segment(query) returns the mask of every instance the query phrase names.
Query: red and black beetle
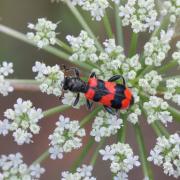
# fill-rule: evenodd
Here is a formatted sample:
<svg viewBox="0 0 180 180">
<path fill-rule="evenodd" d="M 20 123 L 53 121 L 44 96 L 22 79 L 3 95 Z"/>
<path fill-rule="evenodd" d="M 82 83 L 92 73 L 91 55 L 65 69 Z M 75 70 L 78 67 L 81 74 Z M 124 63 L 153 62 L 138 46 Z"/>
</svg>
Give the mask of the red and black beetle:
<svg viewBox="0 0 180 180">
<path fill-rule="evenodd" d="M 108 81 L 104 81 L 96 78 L 96 75 L 93 71 L 90 76 L 87 83 L 81 79 L 80 80 L 79 74 L 79 70 L 76 68 L 72 68 L 68 69 L 64 66 L 63 66 L 65 71 L 69 70 L 73 70 L 75 74 L 74 78 L 70 76 L 65 76 L 65 78 L 63 84 L 63 89 L 66 90 L 77 93 L 76 99 L 75 100 L 73 104 L 73 106 L 77 105 L 78 101 L 79 101 L 80 93 L 84 93 L 85 97 L 86 97 L 87 105 L 88 109 L 91 109 L 93 102 L 89 102 L 92 101 L 98 102 L 104 106 L 105 110 L 112 114 L 116 114 L 113 110 L 113 108 L 116 112 L 120 109 L 126 109 L 130 107 L 134 102 L 134 98 L 130 89 L 126 87 L 126 85 L 124 77 L 120 75 L 115 75 L 111 77 Z M 114 82 L 119 79 L 122 78 L 123 82 L 124 83 L 120 84 Z"/>
</svg>

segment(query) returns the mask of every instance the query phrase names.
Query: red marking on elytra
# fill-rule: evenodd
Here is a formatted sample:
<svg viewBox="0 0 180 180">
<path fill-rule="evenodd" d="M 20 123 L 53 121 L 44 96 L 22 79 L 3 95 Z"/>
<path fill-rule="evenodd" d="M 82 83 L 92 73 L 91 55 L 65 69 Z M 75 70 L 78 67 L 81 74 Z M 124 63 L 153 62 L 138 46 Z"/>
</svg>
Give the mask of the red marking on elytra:
<svg viewBox="0 0 180 180">
<path fill-rule="evenodd" d="M 93 89 L 89 88 L 89 89 L 85 94 L 86 98 L 89 99 L 93 99 L 94 95 L 95 95 L 95 91 Z"/>
<path fill-rule="evenodd" d="M 126 88 L 124 92 L 126 98 L 130 100 L 132 98 L 132 94 L 130 90 L 127 88 Z"/>
<path fill-rule="evenodd" d="M 97 83 L 97 79 L 95 78 L 89 78 L 88 83 L 89 86 L 92 87 L 96 87 L 98 82 Z"/>
<path fill-rule="evenodd" d="M 109 94 L 104 96 L 103 96 L 99 102 L 102 104 L 106 106 L 110 106 L 109 107 L 111 106 L 111 102 L 114 98 L 114 94 Z"/>
<path fill-rule="evenodd" d="M 124 109 L 128 108 L 130 104 L 130 100 L 126 98 L 127 99 L 122 100 L 121 104 L 121 108 Z"/>
<path fill-rule="evenodd" d="M 106 106 L 110 106 L 109 107 L 111 106 L 111 101 L 114 99 L 115 95 L 115 91 L 116 89 L 115 88 L 116 84 L 115 83 L 106 81 L 105 83 L 104 81 L 106 89 L 108 90 L 109 94 L 106 95 L 102 97 L 100 101 L 99 102 Z"/>
<path fill-rule="evenodd" d="M 117 90 L 115 88 L 116 84 L 115 83 L 106 81 L 105 83 L 104 81 L 106 89 L 110 92 L 109 93 L 115 94 L 115 90 Z"/>
</svg>

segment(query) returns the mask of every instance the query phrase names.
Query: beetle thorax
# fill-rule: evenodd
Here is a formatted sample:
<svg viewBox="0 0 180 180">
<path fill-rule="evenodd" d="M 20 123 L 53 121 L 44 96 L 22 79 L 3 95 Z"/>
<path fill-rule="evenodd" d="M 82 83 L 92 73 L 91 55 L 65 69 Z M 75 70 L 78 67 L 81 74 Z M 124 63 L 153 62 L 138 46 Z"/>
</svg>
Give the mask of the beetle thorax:
<svg viewBox="0 0 180 180">
<path fill-rule="evenodd" d="M 79 92 L 85 93 L 87 90 L 87 86 L 86 82 L 82 81 L 80 78 L 76 77 L 65 77 L 63 88 L 65 90 L 69 90 L 69 91 L 78 93 Z"/>
</svg>

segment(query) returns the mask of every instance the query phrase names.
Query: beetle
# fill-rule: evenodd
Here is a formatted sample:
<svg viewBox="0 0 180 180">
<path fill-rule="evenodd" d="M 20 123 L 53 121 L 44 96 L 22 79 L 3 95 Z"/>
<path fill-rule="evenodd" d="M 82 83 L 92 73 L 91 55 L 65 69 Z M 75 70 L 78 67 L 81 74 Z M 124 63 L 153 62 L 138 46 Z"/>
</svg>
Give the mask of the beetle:
<svg viewBox="0 0 180 180">
<path fill-rule="evenodd" d="M 73 70 L 75 75 L 73 76 L 65 76 L 63 83 L 63 88 L 64 90 L 68 90 L 77 94 L 74 103 L 73 101 L 73 106 L 76 106 L 79 101 L 80 95 L 80 93 L 84 93 L 84 94 L 86 98 L 86 102 L 88 109 L 92 109 L 91 108 L 93 104 L 93 101 L 98 102 L 104 106 L 105 110 L 111 114 L 115 114 L 121 109 L 127 109 L 134 104 L 134 99 L 133 95 L 131 91 L 127 86 L 126 88 L 126 83 L 124 77 L 120 75 L 115 75 L 108 79 L 108 81 L 104 81 L 100 79 L 97 78 L 95 72 L 92 72 L 89 77 L 88 82 L 83 81 L 80 77 L 80 74 L 78 69 L 73 67 L 68 69 L 64 64 L 63 68 L 65 72 L 66 71 Z M 122 84 L 117 83 L 115 82 L 121 78 L 122 78 Z"/>
</svg>

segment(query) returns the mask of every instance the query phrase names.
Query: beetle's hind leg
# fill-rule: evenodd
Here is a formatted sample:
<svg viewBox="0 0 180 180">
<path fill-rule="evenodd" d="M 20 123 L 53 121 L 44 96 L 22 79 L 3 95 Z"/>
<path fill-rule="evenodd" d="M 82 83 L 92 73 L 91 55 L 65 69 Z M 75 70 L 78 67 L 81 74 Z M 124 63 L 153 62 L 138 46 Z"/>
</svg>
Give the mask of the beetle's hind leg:
<svg viewBox="0 0 180 180">
<path fill-rule="evenodd" d="M 109 79 L 108 80 L 109 82 L 113 82 L 121 78 L 122 78 L 123 82 L 123 85 L 126 86 L 126 83 L 124 77 L 121 75 L 115 75 L 113 76 Z"/>
<path fill-rule="evenodd" d="M 90 102 L 87 98 L 86 100 L 87 108 L 90 110 L 92 108 L 93 102 Z"/>
<path fill-rule="evenodd" d="M 73 103 L 73 106 L 76 106 L 77 105 L 79 101 L 80 95 L 78 92 L 75 100 Z"/>
<path fill-rule="evenodd" d="M 116 115 L 116 113 L 113 109 L 113 108 L 106 106 L 104 106 L 105 111 L 106 111 L 111 114 L 114 115 Z"/>
</svg>

